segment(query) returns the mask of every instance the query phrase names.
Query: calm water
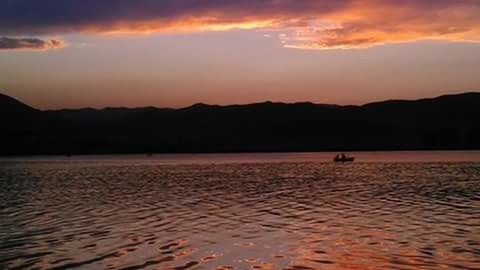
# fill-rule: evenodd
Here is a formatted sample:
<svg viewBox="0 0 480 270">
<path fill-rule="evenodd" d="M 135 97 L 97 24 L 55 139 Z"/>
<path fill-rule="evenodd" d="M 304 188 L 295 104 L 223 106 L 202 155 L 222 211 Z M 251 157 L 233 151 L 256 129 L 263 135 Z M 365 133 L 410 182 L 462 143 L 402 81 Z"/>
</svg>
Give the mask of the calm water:
<svg viewBox="0 0 480 270">
<path fill-rule="evenodd" d="M 140 156 L 71 157 L 0 159 L 0 269 L 290 269 L 304 270 L 313 269 L 480 269 L 480 152 L 401 152 L 397 153 L 357 153 L 358 163 L 339 165 L 331 163 L 332 153 L 212 155 L 162 155 L 149 158 Z"/>
</svg>

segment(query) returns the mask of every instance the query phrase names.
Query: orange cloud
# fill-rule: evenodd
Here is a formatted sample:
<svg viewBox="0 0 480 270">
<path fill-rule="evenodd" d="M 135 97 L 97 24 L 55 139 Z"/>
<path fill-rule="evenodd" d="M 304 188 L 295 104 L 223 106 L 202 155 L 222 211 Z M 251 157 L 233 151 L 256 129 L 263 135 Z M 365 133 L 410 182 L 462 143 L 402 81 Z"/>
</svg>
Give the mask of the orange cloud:
<svg viewBox="0 0 480 270">
<path fill-rule="evenodd" d="M 85 28 L 81 32 L 93 33 L 116 34 L 145 34 L 166 33 L 170 34 L 215 31 L 243 30 L 260 29 L 268 29 L 274 25 L 273 19 L 263 18 L 258 19 L 254 18 L 246 20 L 230 21 L 225 21 L 215 17 L 189 17 L 187 18 L 180 18 L 169 21 L 156 21 L 124 22 L 118 22 L 112 25 L 102 26 L 93 25 Z"/>
<path fill-rule="evenodd" d="M 382 1 L 371 1 L 370 5 L 365 5 L 366 2 L 359 1 L 349 8 L 322 18 L 305 18 L 300 27 L 292 27 L 286 35 L 280 36 L 286 47 L 294 48 L 315 49 L 362 48 L 389 43 L 405 42 L 423 40 L 465 41 L 480 42 L 480 2 L 467 1 L 463 4 L 451 5 L 429 6 L 421 8 L 414 4 L 400 4 L 382 5 Z"/>
<path fill-rule="evenodd" d="M 0 11 L 0 32 L 17 34 L 27 32 L 42 34 L 85 33 L 129 34 L 175 33 L 210 31 L 227 31 L 237 29 L 257 29 L 268 32 L 277 32 L 283 45 L 289 48 L 312 49 L 363 48 L 382 44 L 423 40 L 468 41 L 480 41 L 480 2 L 476 0 L 405 0 L 401 1 L 389 0 L 340 0 L 336 1 L 316 0 L 278 0 L 256 1 L 250 0 L 198 1 L 188 0 L 180 1 L 166 0 L 159 3 L 143 0 L 118 2 L 110 0 L 105 0 L 101 2 L 73 0 L 68 3 L 53 0 L 47 9 L 40 5 L 40 1 L 31 1 L 29 7 L 18 6 L 27 1 L 10 2 L 3 7 L 4 12 Z M 33 15 L 22 22 L 23 17 L 15 17 L 13 10 L 30 10 Z"/>
</svg>

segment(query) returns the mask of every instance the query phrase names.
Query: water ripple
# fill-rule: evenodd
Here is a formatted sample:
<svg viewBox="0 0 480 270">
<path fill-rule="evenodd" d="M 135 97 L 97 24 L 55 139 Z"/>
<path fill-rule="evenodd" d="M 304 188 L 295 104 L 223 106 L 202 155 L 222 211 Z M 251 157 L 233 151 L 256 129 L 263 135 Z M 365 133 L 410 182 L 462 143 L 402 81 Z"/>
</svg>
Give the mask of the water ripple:
<svg viewBox="0 0 480 270">
<path fill-rule="evenodd" d="M 404 162 L 360 163 L 345 165 L 313 162 L 162 164 L 144 161 L 117 162 L 36 162 L 0 164 L 0 269 L 7 269 L 196 269 L 442 269 L 480 269 L 480 172 L 478 163 L 426 163 Z"/>
</svg>

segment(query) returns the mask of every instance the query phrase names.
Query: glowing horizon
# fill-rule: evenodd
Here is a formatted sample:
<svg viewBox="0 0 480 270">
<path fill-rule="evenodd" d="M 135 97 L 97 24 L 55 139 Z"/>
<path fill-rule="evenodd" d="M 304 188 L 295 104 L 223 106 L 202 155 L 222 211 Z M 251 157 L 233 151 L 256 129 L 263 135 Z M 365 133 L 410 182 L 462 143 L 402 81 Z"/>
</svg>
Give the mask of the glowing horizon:
<svg viewBox="0 0 480 270">
<path fill-rule="evenodd" d="M 266 100 L 288 102 L 312 101 L 316 103 L 359 104 L 392 98 L 409 99 L 480 90 L 480 79 L 476 71 L 480 69 L 480 2 L 471 0 L 416 0 L 397 1 L 389 0 L 341 0 L 337 1 L 269 0 L 265 1 L 243 0 L 201 0 L 128 1 L 118 0 L 73 0 L 66 3 L 60 0 L 45 1 L 22 0 L 0 2 L 0 90 L 40 108 L 131 106 L 184 107 L 195 103 L 228 104 L 261 102 Z"/>
</svg>

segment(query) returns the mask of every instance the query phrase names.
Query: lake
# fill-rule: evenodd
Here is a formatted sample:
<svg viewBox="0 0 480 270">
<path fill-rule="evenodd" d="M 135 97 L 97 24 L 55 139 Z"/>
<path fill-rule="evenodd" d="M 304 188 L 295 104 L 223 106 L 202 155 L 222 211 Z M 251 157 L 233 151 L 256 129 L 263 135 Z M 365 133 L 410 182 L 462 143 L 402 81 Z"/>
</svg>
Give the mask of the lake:
<svg viewBox="0 0 480 270">
<path fill-rule="evenodd" d="M 79 156 L 69 157 L 24 157 L 0 159 L 0 269 L 297 269 L 480 269 L 480 152 L 372 152 L 352 153 L 358 160 L 350 164 L 333 164 L 332 159 L 336 153 L 299 153 L 180 155 Z"/>
</svg>

